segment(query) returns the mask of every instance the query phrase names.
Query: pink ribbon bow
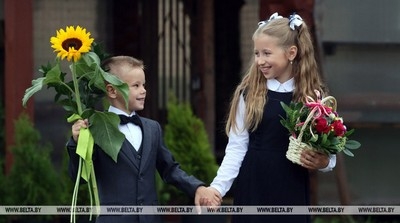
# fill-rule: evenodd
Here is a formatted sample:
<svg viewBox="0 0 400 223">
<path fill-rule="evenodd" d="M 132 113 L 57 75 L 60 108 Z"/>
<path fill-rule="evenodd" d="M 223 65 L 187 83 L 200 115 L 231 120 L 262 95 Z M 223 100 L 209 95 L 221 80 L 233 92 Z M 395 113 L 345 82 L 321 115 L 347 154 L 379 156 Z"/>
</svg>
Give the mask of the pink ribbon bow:
<svg viewBox="0 0 400 223">
<path fill-rule="evenodd" d="M 332 114 L 332 108 L 324 105 L 324 103 L 328 100 L 321 99 L 321 95 L 319 91 L 317 90 L 315 90 L 315 92 L 317 96 L 317 100 L 315 101 L 312 97 L 308 96 L 306 97 L 306 101 L 305 105 L 311 109 L 314 114 L 314 119 L 316 119 L 320 117 L 324 114 L 328 117 L 331 112 Z M 327 99 L 329 99 L 328 97 Z"/>
</svg>

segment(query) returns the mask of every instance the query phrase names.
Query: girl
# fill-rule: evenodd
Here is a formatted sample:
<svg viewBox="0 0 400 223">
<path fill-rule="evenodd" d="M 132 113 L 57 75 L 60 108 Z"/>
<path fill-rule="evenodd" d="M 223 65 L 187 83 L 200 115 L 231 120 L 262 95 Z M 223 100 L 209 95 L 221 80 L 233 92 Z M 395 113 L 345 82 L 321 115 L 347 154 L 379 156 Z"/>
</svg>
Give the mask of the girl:
<svg viewBox="0 0 400 223">
<path fill-rule="evenodd" d="M 306 95 L 315 97 L 314 90 L 325 91 L 325 87 L 321 79 L 315 58 L 311 37 L 306 25 L 299 15 L 294 14 L 287 18 L 283 18 L 276 13 L 271 16 L 269 20 L 260 22 L 258 28 L 253 35 L 254 51 L 254 61 L 240 83 L 237 87 L 232 99 L 226 129 L 229 140 L 226 150 L 226 154 L 215 178 L 208 189 L 212 192 L 217 192 L 223 197 L 230 188 L 235 178 L 234 205 L 309 205 L 309 181 L 308 170 L 318 170 L 327 171 L 332 170 L 336 163 L 336 157 L 310 151 L 303 152 L 301 156 L 302 166 L 293 163 L 287 159 L 285 155 L 289 144 L 289 133 L 280 123 L 281 116 L 286 116 L 280 104 L 281 100 L 287 104 L 291 101 L 305 101 Z M 233 223 L 297 222 L 295 223 L 310 222 L 310 217 L 306 215 L 232 215 Z M 212 205 L 218 205 L 218 196 L 213 196 L 202 199 L 203 204 Z"/>
</svg>

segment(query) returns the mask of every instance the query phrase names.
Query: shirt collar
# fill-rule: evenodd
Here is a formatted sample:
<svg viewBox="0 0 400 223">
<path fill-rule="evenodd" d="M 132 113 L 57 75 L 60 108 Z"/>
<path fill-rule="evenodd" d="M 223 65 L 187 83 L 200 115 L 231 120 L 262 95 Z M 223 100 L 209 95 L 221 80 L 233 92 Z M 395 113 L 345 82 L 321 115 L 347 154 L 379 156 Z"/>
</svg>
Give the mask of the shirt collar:
<svg viewBox="0 0 400 223">
<path fill-rule="evenodd" d="M 267 88 L 270 90 L 278 92 L 293 92 L 294 88 L 294 78 L 292 78 L 283 83 L 280 83 L 278 80 L 274 79 L 268 79 L 267 82 Z"/>
<path fill-rule="evenodd" d="M 120 109 L 117 108 L 111 105 L 110 106 L 108 110 L 108 111 L 116 114 L 119 115 L 132 116 L 136 114 L 134 111 L 130 114 L 130 115 Z"/>
</svg>

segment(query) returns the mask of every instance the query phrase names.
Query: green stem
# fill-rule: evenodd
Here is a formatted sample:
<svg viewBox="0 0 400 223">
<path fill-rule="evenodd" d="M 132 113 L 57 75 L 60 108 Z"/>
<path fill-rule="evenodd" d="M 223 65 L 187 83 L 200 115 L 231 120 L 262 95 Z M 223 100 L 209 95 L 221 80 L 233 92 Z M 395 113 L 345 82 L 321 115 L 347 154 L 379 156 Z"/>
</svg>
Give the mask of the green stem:
<svg viewBox="0 0 400 223">
<path fill-rule="evenodd" d="M 71 217 L 70 221 L 71 223 L 75 223 L 76 221 L 76 215 L 75 210 L 77 203 L 77 199 L 79 188 L 79 184 L 81 177 L 83 159 L 81 156 L 79 159 L 79 164 L 77 176 L 73 193 L 72 205 L 71 210 Z M 83 112 L 82 107 L 80 96 L 79 88 L 79 84 L 76 75 L 76 64 L 77 63 L 73 62 L 71 67 L 72 77 L 75 93 L 77 108 L 79 116 L 80 114 L 81 116 Z"/>
<path fill-rule="evenodd" d="M 80 156 L 79 161 L 78 170 L 76 179 L 73 193 L 72 200 L 71 208 L 70 223 L 75 223 L 76 221 L 76 215 L 75 210 L 77 202 L 77 199 L 79 187 L 80 177 L 82 169 L 82 162 L 83 160 Z"/>
<path fill-rule="evenodd" d="M 83 111 L 80 97 L 79 86 L 78 81 L 76 75 L 76 63 L 74 62 L 73 61 L 71 69 L 72 73 L 72 78 L 75 92 L 77 108 L 79 116 L 80 114 L 81 116 Z"/>
<path fill-rule="evenodd" d="M 100 204 L 99 203 L 99 198 L 97 185 L 95 176 L 94 171 L 93 165 L 90 170 L 85 170 L 89 172 L 85 174 L 89 177 L 88 182 L 90 202 L 91 207 L 93 207 L 93 198 L 96 208 L 96 213 L 99 213 L 98 209 Z M 73 194 L 72 206 L 71 215 L 71 223 L 76 221 L 76 215 L 75 210 L 77 202 L 77 198 L 79 187 L 79 183 L 82 173 L 82 166 L 85 161 L 81 156 L 79 162 L 78 174 L 77 177 Z M 81 116 L 83 112 L 82 106 L 79 89 L 79 80 L 76 74 L 76 64 L 77 63 L 73 62 L 71 67 L 73 84 L 74 86 L 77 109 L 78 114 Z M 92 214 L 93 210 L 91 210 L 90 217 L 90 221 L 92 218 Z"/>
<path fill-rule="evenodd" d="M 90 202 L 90 206 L 93 207 L 93 201 L 92 186 L 91 182 L 93 181 L 92 176 L 91 178 L 90 174 L 86 174 L 90 176 L 88 183 L 88 187 Z M 93 209 L 91 209 L 90 214 L 89 221 L 93 220 L 92 219 L 92 213 Z M 87 169 L 86 171 L 88 171 Z M 90 169 L 89 171 L 91 171 Z"/>
<path fill-rule="evenodd" d="M 93 165 L 90 171 L 91 172 L 90 176 L 91 176 L 88 183 L 90 198 L 90 204 L 92 208 L 93 206 L 93 199 L 94 201 L 94 205 L 96 209 L 95 210 L 91 209 L 89 221 L 91 221 L 93 212 L 98 216 L 100 212 L 99 205 L 100 205 L 99 202 L 98 190 L 96 180 L 94 169 L 94 167 Z"/>
<path fill-rule="evenodd" d="M 63 85 L 73 94 L 75 94 L 74 90 L 69 87 L 66 83 L 62 82 L 59 83 Z"/>
<path fill-rule="evenodd" d="M 96 208 L 96 212 L 95 212 L 97 216 L 98 216 L 100 212 L 99 205 L 100 207 L 100 202 L 98 193 L 98 189 L 96 179 L 94 168 L 94 166 L 92 166 L 91 173 L 92 184 L 92 188 L 94 195 L 94 199 Z"/>
</svg>

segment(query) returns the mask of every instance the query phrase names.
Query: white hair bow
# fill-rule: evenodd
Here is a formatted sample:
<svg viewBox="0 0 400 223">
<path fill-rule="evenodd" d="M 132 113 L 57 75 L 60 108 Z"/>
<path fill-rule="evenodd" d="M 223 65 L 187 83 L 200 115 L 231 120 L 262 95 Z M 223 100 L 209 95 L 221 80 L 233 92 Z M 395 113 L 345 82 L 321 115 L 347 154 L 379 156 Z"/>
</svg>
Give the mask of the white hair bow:
<svg viewBox="0 0 400 223">
<path fill-rule="evenodd" d="M 296 27 L 300 27 L 303 23 L 303 19 L 298 15 L 294 13 L 291 16 L 290 14 L 289 21 L 289 25 L 292 30 L 295 30 Z"/>
<path fill-rule="evenodd" d="M 282 18 L 283 18 L 282 16 L 278 15 L 278 13 L 276 12 L 270 16 L 270 18 L 266 21 L 260 21 L 258 24 L 258 26 L 261 26 L 267 23 L 268 22 L 269 22 L 275 19 Z"/>
<path fill-rule="evenodd" d="M 269 22 L 275 19 L 282 18 L 284 18 L 282 16 L 278 15 L 278 14 L 276 11 L 275 13 L 271 15 L 268 21 Z"/>
</svg>

